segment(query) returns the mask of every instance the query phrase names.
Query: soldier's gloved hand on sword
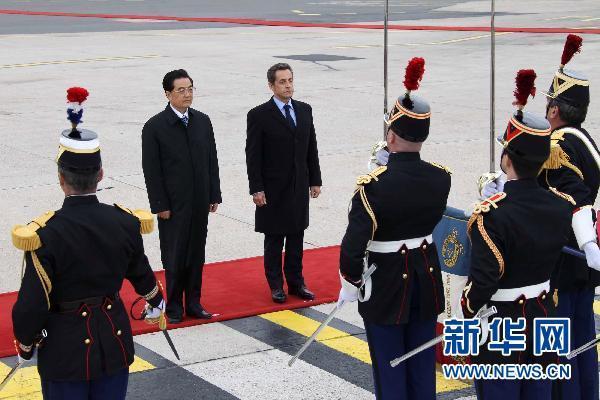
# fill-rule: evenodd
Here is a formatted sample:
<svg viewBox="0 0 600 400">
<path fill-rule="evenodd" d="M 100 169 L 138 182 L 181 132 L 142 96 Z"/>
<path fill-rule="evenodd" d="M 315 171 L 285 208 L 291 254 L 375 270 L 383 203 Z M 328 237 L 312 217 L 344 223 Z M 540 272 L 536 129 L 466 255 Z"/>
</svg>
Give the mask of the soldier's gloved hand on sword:
<svg viewBox="0 0 600 400">
<path fill-rule="evenodd" d="M 164 298 L 157 307 L 152 307 L 148 302 L 146 305 L 144 311 L 144 317 L 145 321 L 151 324 L 158 323 L 162 312 L 164 312 L 165 306 Z"/>
<path fill-rule="evenodd" d="M 340 272 L 341 287 L 338 300 L 338 304 L 342 302 L 354 302 L 358 300 L 359 294 L 359 288 L 362 282 L 362 279 L 358 281 L 354 282 L 347 280 Z"/>
<path fill-rule="evenodd" d="M 503 192 L 505 182 L 507 181 L 507 177 L 504 173 L 498 172 L 494 173 L 488 173 L 484 174 L 479 178 L 478 187 L 480 195 L 480 199 L 484 200 L 490 197 L 499 192 Z"/>
<path fill-rule="evenodd" d="M 18 363 L 21 364 L 25 362 L 29 361 L 33 359 L 35 354 L 36 346 L 32 344 L 32 345 L 27 346 L 20 343 L 16 342 L 16 347 L 18 354 Z"/>
<path fill-rule="evenodd" d="M 584 251 L 587 264 L 591 268 L 600 271 L 600 249 L 597 242 L 598 238 L 597 228 L 594 226 L 593 209 L 589 206 L 583 206 L 574 212 L 572 219 L 572 227 L 579 248 Z"/>
</svg>

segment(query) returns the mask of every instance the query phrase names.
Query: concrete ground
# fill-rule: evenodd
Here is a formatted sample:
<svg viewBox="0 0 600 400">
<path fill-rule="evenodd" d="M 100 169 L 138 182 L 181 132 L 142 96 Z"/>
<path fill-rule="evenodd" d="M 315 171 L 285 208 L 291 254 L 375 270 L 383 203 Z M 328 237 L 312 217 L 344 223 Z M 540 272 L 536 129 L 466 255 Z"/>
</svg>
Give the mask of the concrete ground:
<svg viewBox="0 0 600 400">
<path fill-rule="evenodd" d="M 67 127 L 65 112 L 65 88 L 77 85 L 90 89 L 83 126 L 99 132 L 106 173 L 99 194 L 101 201 L 135 207 L 149 207 L 141 167 L 140 134 L 144 122 L 167 105 L 160 83 L 165 72 L 178 67 L 188 69 L 198 89 L 194 107 L 210 115 L 214 126 L 219 154 L 224 204 L 211 217 L 206 251 L 208 262 L 261 255 L 263 238 L 253 230 L 253 205 L 247 189 L 244 151 L 246 111 L 269 98 L 265 74 L 271 63 L 289 61 L 295 70 L 296 97 L 313 105 L 324 184 L 322 196 L 311 203 L 311 225 L 305 234 L 306 248 L 339 244 L 345 230 L 347 205 L 357 176 L 364 172 L 370 148 L 382 136 L 383 92 L 383 34 L 380 30 L 221 26 L 208 29 L 188 23 L 183 30 L 148 20 L 141 31 L 132 21 L 81 20 L 69 18 L 0 16 L 0 22 L 9 21 L 15 29 L 0 36 L 0 80 L 4 99 L 0 108 L 0 199 L 3 211 L 0 227 L 0 291 L 18 290 L 22 255 L 11 246 L 9 231 L 14 224 L 27 222 L 48 210 L 60 208 L 62 202 L 54 161 L 59 133 Z M 433 113 L 430 137 L 423 150 L 422 158 L 444 164 L 454 171 L 449 205 L 465 209 L 475 200 L 475 179 L 489 168 L 489 33 L 459 32 L 390 31 L 390 103 L 403 92 L 402 81 L 407 60 L 417 55 L 426 58 L 426 71 L 419 94 L 430 101 Z M 185 356 L 185 369 L 204 381 L 198 387 L 218 387 L 224 398 L 283 398 L 282 391 L 292 385 L 299 399 L 338 398 L 340 393 L 351 393 L 350 398 L 372 398 L 368 364 L 362 361 L 341 376 L 316 361 L 288 370 L 284 363 L 286 350 L 277 346 L 260 316 L 254 318 L 179 330 L 173 333 Z M 513 109 L 511 104 L 516 70 L 533 67 L 538 73 L 538 91 L 547 89 L 560 60 L 565 34 L 533 34 L 509 33 L 496 36 L 496 133 L 501 134 Z M 600 13 L 595 0 L 565 1 L 533 1 L 498 0 L 497 26 L 600 27 Z M 488 1 L 446 2 L 444 7 L 423 9 L 406 23 L 422 25 L 487 25 Z M 590 77 L 592 102 L 585 125 L 595 138 L 600 127 L 598 72 L 600 37 L 585 34 L 583 51 L 569 65 Z M 306 14 L 318 14 L 319 7 L 338 5 L 329 18 L 350 4 L 358 15 L 349 22 L 374 21 L 373 11 L 360 20 L 361 6 L 365 9 L 382 1 L 342 2 L 304 2 L 272 15 L 279 19 L 323 20 L 324 16 L 300 16 L 296 8 Z M 160 340 L 151 335 L 138 337 L 136 342 L 166 359 L 170 357 Z M 157 233 L 145 237 L 146 251 L 154 268 L 161 269 Z M 35 9 L 42 2 L 6 0 L 0 8 Z M 542 113 L 546 104 L 542 94 L 529 103 L 527 110 Z M 150 14 L 142 2 L 121 12 Z M 166 374 L 144 372 L 150 381 L 169 381 Z M 46 2 L 44 10 L 68 10 L 57 1 Z M 360 327 L 356 313 L 340 321 Z M 273 387 L 267 391 L 264 376 L 275 377 Z M 89 3 L 77 0 L 73 8 Z M 231 380 L 222 372 L 236 373 Z M 361 340 L 359 331 L 350 334 Z"/>
</svg>

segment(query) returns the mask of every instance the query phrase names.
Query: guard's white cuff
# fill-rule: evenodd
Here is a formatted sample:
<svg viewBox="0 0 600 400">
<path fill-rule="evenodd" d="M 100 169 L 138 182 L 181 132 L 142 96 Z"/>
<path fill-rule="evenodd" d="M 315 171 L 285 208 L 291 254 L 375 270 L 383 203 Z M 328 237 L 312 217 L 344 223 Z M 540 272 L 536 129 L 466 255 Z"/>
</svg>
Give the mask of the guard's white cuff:
<svg viewBox="0 0 600 400">
<path fill-rule="evenodd" d="M 572 219 L 572 226 L 577 242 L 579 248 L 583 249 L 584 245 L 589 242 L 596 242 L 597 236 L 592 216 L 593 212 L 591 206 L 585 206 L 574 212 Z"/>
</svg>

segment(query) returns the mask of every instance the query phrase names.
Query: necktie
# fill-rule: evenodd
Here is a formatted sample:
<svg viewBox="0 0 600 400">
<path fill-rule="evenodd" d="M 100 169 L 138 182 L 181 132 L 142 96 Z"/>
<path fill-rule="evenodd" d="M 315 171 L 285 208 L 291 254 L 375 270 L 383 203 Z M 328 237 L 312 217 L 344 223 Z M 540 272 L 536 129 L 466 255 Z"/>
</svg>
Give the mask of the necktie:
<svg viewBox="0 0 600 400">
<path fill-rule="evenodd" d="M 290 105 L 286 104 L 284 107 L 286 119 L 292 128 L 292 129 L 296 128 L 296 125 L 293 118 L 292 118 L 290 110 Z"/>
<path fill-rule="evenodd" d="M 181 120 L 187 128 L 188 124 L 188 120 L 189 121 L 187 116 L 185 115 L 184 114 L 181 118 Z"/>
</svg>

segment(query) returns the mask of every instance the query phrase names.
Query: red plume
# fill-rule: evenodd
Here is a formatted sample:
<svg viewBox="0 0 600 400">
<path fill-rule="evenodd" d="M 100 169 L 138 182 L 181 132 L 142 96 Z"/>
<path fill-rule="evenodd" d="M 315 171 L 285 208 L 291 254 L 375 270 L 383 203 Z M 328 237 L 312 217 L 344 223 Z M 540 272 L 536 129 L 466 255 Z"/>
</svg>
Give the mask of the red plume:
<svg viewBox="0 0 600 400">
<path fill-rule="evenodd" d="M 422 58 L 416 57 L 410 60 L 406 69 L 404 85 L 408 91 L 418 90 L 420 84 L 419 83 L 422 79 L 425 70 L 424 66 L 426 61 Z"/>
<path fill-rule="evenodd" d="M 564 47 L 561 59 L 561 68 L 565 65 L 572 59 L 573 55 L 580 52 L 581 50 L 583 39 L 579 36 L 570 33 L 567 37 Z"/>
<path fill-rule="evenodd" d="M 519 108 L 524 107 L 527 103 L 529 96 L 535 97 L 536 91 L 535 84 L 536 74 L 533 69 L 523 69 L 518 71 L 515 81 L 516 81 L 516 88 L 514 92 L 515 100 L 512 105 L 520 106 Z"/>
<path fill-rule="evenodd" d="M 85 88 L 79 87 L 72 87 L 67 90 L 67 98 L 68 102 L 76 102 L 80 104 L 84 102 L 87 98 L 89 94 L 89 93 Z"/>
</svg>

